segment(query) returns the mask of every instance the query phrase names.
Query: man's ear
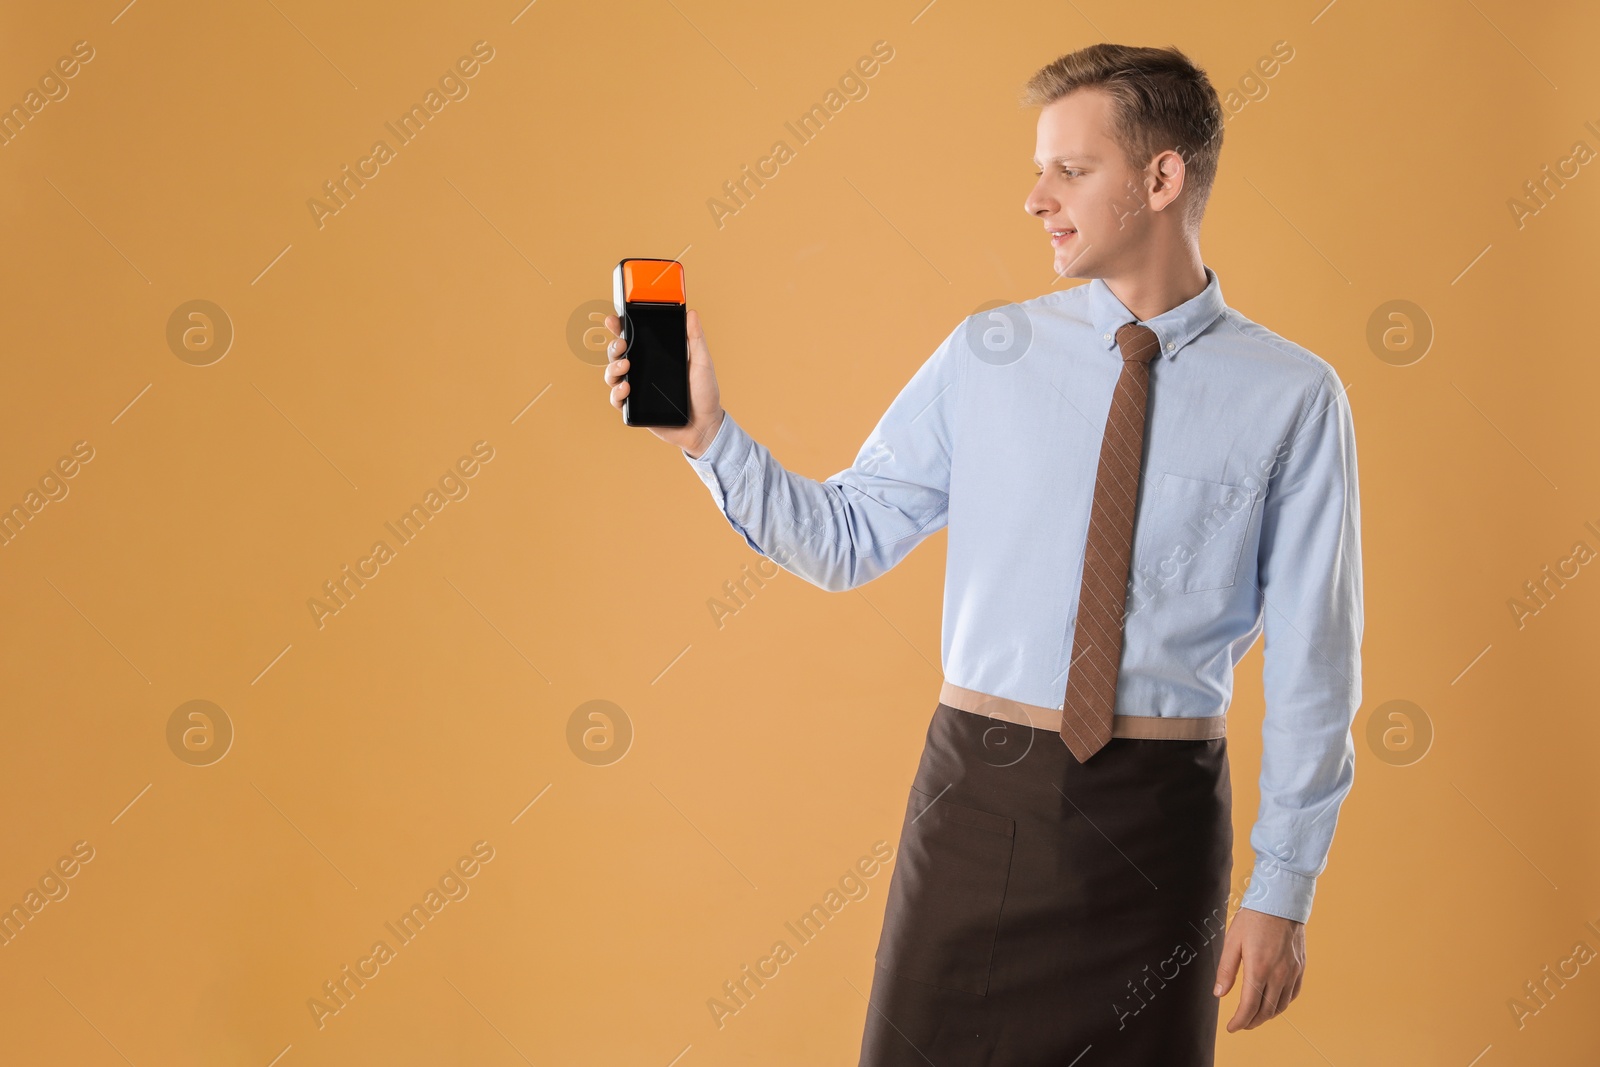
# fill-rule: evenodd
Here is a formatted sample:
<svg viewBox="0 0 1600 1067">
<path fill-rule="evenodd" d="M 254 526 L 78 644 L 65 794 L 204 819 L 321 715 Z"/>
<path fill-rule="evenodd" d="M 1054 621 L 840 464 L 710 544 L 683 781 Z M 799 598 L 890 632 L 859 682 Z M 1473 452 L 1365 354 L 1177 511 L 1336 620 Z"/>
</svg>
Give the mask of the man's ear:
<svg viewBox="0 0 1600 1067">
<path fill-rule="evenodd" d="M 1180 154 L 1173 150 L 1168 150 L 1158 155 L 1154 161 L 1154 172 L 1151 178 L 1152 186 L 1148 199 L 1152 209 L 1160 210 L 1177 199 L 1181 192 L 1186 174 L 1186 168 Z"/>
</svg>

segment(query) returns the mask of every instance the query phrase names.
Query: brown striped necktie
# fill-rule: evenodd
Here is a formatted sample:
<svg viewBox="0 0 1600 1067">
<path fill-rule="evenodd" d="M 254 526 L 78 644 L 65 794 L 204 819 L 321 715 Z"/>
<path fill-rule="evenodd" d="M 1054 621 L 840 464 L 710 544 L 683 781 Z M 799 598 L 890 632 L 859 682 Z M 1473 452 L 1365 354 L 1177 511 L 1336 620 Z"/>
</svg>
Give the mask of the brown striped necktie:
<svg viewBox="0 0 1600 1067">
<path fill-rule="evenodd" d="M 1119 329 L 1115 335 L 1124 363 L 1115 387 L 1103 437 L 1087 535 L 1073 647 L 1060 732 L 1068 748 L 1081 764 L 1111 739 L 1117 677 L 1120 665 L 1135 512 L 1141 470 L 1149 379 L 1149 362 L 1159 353 L 1159 340 L 1151 328 L 1130 322 Z"/>
</svg>

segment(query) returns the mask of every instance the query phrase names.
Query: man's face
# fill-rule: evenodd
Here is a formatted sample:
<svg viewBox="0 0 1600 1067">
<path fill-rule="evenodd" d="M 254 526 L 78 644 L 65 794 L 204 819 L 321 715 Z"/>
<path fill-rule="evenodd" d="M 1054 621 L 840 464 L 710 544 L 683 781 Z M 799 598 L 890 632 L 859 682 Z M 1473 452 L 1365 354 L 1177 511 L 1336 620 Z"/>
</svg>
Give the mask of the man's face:
<svg viewBox="0 0 1600 1067">
<path fill-rule="evenodd" d="M 1122 150 L 1111 136 L 1110 97 L 1096 89 L 1079 89 L 1043 107 L 1038 119 L 1035 164 L 1039 176 L 1023 207 L 1041 222 L 1054 251 L 1054 270 L 1061 276 L 1083 278 L 1103 277 L 1130 259 L 1128 252 L 1142 245 L 1151 214 L 1145 210 L 1144 174 L 1129 165 Z M 1051 231 L 1070 231 L 1055 237 Z"/>
</svg>

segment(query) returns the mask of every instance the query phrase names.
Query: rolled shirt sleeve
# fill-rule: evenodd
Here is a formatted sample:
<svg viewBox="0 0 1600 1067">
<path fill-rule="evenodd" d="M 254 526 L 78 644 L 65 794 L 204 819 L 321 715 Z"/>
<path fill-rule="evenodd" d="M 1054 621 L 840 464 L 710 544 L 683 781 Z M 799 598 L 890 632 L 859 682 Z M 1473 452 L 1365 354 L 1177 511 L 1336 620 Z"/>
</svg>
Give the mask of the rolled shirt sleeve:
<svg viewBox="0 0 1600 1067">
<path fill-rule="evenodd" d="M 699 458 L 682 454 L 707 487 L 719 509 L 748 546 L 799 577 L 828 591 L 842 591 L 866 583 L 893 567 L 919 543 L 948 522 L 950 472 L 963 349 L 959 327 L 951 332 L 904 386 L 860 448 L 853 465 L 820 482 L 787 470 L 726 412 L 715 438 Z"/>
<path fill-rule="evenodd" d="M 1329 372 L 1309 396 L 1295 434 L 1280 453 L 1281 464 L 1264 502 L 1258 577 L 1264 601 L 1264 720 L 1259 813 L 1249 838 L 1256 858 L 1242 907 L 1303 922 L 1309 919 L 1317 878 L 1325 868 L 1339 809 L 1353 783 L 1355 750 L 1351 729 L 1361 698 L 1360 655 L 1363 615 L 1357 458 L 1351 409 L 1337 377 Z"/>
</svg>

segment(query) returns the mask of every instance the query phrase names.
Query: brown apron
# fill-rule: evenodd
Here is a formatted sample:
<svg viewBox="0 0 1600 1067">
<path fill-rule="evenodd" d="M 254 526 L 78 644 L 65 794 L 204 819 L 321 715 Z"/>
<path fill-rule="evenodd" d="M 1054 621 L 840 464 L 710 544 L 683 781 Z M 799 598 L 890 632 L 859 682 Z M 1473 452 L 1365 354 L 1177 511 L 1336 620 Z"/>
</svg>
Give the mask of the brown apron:
<svg viewBox="0 0 1600 1067">
<path fill-rule="evenodd" d="M 1117 737 L 1081 765 L 1055 733 L 990 718 L 941 704 L 936 707 L 910 795 L 891 882 L 861 1049 L 861 1067 L 1102 1067 L 1212 1067 L 1219 1003 L 1212 993 L 1227 916 L 1233 837 L 1226 739 L 1182 740 Z"/>
</svg>

